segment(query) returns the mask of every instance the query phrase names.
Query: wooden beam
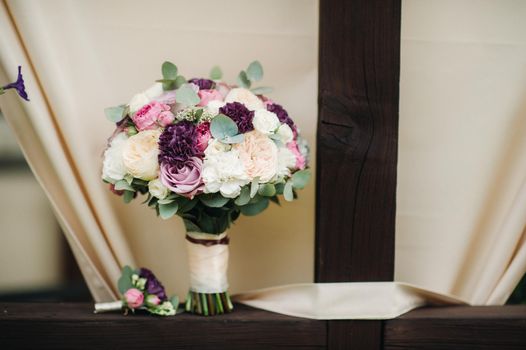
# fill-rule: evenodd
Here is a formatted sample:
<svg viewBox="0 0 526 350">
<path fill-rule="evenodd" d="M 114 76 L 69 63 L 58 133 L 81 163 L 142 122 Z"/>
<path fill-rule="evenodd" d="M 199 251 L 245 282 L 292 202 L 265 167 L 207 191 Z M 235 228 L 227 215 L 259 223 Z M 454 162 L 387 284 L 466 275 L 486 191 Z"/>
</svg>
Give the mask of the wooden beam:
<svg viewBox="0 0 526 350">
<path fill-rule="evenodd" d="M 401 0 L 325 0 L 320 2 L 319 71 L 319 110 L 317 144 L 316 262 L 316 281 L 321 282 L 364 281 L 388 281 L 393 279 L 394 263 L 394 236 L 395 230 L 399 81 Z M 377 349 L 381 348 L 382 322 L 337 321 L 328 323 L 329 349 L 345 348 L 368 349 Z"/>
</svg>

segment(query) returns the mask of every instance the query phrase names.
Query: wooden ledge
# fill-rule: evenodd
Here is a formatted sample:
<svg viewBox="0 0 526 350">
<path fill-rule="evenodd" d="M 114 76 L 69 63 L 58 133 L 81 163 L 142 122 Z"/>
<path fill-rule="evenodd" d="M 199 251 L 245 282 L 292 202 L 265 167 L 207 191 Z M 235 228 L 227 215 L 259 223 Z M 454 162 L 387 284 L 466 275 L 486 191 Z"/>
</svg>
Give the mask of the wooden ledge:
<svg viewBox="0 0 526 350">
<path fill-rule="evenodd" d="M 184 314 L 173 317 L 157 317 L 149 315 L 93 314 L 93 305 L 85 303 L 0 303 L 0 349 L 38 348 L 43 349 L 154 349 L 283 349 L 288 348 L 313 349 L 326 348 L 326 322 L 290 317 L 264 311 L 241 305 L 235 305 L 235 313 L 212 317 L 206 317 Z"/>
</svg>

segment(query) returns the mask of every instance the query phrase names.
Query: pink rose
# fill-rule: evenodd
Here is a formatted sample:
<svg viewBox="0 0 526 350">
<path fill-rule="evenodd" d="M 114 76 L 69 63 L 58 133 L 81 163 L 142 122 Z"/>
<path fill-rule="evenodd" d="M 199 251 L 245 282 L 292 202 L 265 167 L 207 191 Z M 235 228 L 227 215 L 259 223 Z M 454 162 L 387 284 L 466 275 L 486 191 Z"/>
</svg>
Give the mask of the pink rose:
<svg viewBox="0 0 526 350">
<path fill-rule="evenodd" d="M 132 119 L 136 126 L 139 131 L 155 129 L 158 127 L 157 123 L 160 116 L 162 112 L 170 111 L 170 106 L 156 101 L 152 101 L 137 111 L 132 117 Z"/>
<path fill-rule="evenodd" d="M 128 306 L 135 309 L 141 306 L 144 300 L 144 296 L 142 292 L 135 288 L 132 288 L 127 290 L 124 294 L 125 299 Z"/>
<path fill-rule="evenodd" d="M 158 122 L 160 126 L 165 127 L 170 124 L 172 124 L 175 118 L 174 114 L 170 111 L 164 111 L 162 112 L 161 112 L 158 118 Z"/>
<path fill-rule="evenodd" d="M 219 82 L 221 83 L 216 83 L 216 90 L 221 94 L 222 98 L 221 100 L 224 100 L 230 91 L 231 89 L 227 84 L 223 83 Z"/>
<path fill-rule="evenodd" d="M 214 89 L 211 89 L 207 90 L 200 90 L 198 91 L 198 95 L 200 99 L 198 106 L 207 106 L 210 101 L 219 100 L 219 101 L 223 100 L 223 97 L 220 92 Z"/>
<path fill-rule="evenodd" d="M 259 96 L 263 103 L 266 110 L 267 106 L 275 104 L 273 103 L 275 102 L 271 99 L 265 96 L 261 95 Z"/>
<path fill-rule="evenodd" d="M 245 133 L 243 142 L 234 145 L 233 148 L 239 152 L 239 157 L 243 164 L 247 175 L 251 178 L 259 177 L 259 183 L 265 183 L 271 180 L 277 172 L 278 162 L 278 150 L 276 144 L 267 136 L 257 131 L 250 131 L 252 132 Z"/>
<path fill-rule="evenodd" d="M 295 155 L 296 159 L 296 168 L 302 170 L 305 168 L 306 164 L 306 160 L 304 156 L 300 152 L 296 141 L 292 141 L 286 144 L 287 148 Z"/>
<path fill-rule="evenodd" d="M 208 143 L 211 137 L 210 128 L 210 124 L 209 122 L 205 122 L 205 123 L 198 124 L 196 128 L 197 138 L 197 148 L 202 152 L 204 152 L 208 145 Z"/>
</svg>

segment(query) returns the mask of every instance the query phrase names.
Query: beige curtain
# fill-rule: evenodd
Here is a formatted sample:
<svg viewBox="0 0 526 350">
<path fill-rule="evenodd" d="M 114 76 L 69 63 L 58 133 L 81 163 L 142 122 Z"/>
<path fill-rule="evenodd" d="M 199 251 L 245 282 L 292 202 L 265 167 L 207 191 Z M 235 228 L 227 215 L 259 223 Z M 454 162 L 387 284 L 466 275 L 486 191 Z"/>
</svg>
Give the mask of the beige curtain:
<svg viewBox="0 0 526 350">
<path fill-rule="evenodd" d="M 159 76 L 159 63 L 170 58 L 189 76 L 206 74 L 213 64 L 220 64 L 232 82 L 240 68 L 257 57 L 266 69 L 264 82 L 277 88 L 271 97 L 287 106 L 309 141 L 314 146 L 316 115 L 317 39 L 317 1 L 231 1 L 226 3 L 170 1 L 52 1 L 20 0 L 3 2 L 0 13 L 0 66 L 3 80 L 13 80 L 16 66 L 23 64 L 31 102 L 22 104 L 15 96 L 1 96 L 0 106 L 13 128 L 34 171 L 51 200 L 96 301 L 113 299 L 119 268 L 124 264 L 152 267 L 171 292 L 184 296 L 188 283 L 182 224 L 177 220 L 161 221 L 148 209 L 136 203 L 126 206 L 100 182 L 101 153 L 113 126 L 103 118 L 103 108 L 124 102 Z M 526 44 L 526 6 L 523 2 L 439 1 L 403 1 L 399 176 L 396 251 L 396 279 L 477 304 L 503 304 L 526 269 L 525 217 L 526 211 L 524 140 L 526 135 Z M 297 202 L 274 208 L 255 218 L 241 218 L 232 231 L 230 278 L 232 292 L 283 284 L 312 282 L 314 246 L 314 187 L 312 183 Z M 308 284 L 306 288 L 290 287 L 243 294 L 254 305 L 274 309 L 267 302 L 283 291 L 296 300 L 318 296 L 329 290 L 339 295 L 355 292 L 355 284 L 341 288 Z M 375 294 L 380 298 L 393 296 L 393 290 L 412 291 L 412 308 L 431 298 L 428 293 L 393 282 Z M 327 317 L 296 309 L 287 313 L 317 318 Z M 401 313 L 408 304 L 396 308 Z"/>
</svg>

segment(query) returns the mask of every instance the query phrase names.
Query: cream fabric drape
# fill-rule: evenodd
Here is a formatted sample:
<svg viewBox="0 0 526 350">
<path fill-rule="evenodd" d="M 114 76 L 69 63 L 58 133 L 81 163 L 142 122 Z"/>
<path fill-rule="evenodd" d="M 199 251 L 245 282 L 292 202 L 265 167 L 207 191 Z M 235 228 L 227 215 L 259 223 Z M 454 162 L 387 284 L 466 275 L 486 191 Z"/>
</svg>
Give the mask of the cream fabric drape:
<svg viewBox="0 0 526 350">
<path fill-rule="evenodd" d="M 264 82 L 277 88 L 272 97 L 286 106 L 314 146 L 316 111 L 317 3 L 313 1 L 233 1 L 222 4 L 210 1 L 192 3 L 181 1 L 52 1 L 20 0 L 3 2 L 0 12 L 0 64 L 2 81 L 13 80 L 17 64 L 23 65 L 31 102 L 22 104 L 15 96 L 3 95 L 0 104 L 34 171 L 50 199 L 96 301 L 115 299 L 115 284 L 122 264 L 153 268 L 170 291 L 183 296 L 189 284 L 181 223 L 176 220 L 162 221 L 141 204 L 123 205 L 100 181 L 101 152 L 113 126 L 103 118 L 102 108 L 127 101 L 134 93 L 148 86 L 159 74 L 159 63 L 169 58 L 190 75 L 202 75 L 214 64 L 221 64 L 229 81 L 249 62 L 257 57 L 267 70 Z M 334 310 L 333 318 L 387 318 L 428 301 L 483 304 L 503 304 L 526 269 L 526 244 L 524 235 L 526 207 L 524 140 L 526 135 L 526 52 L 525 3 L 514 1 L 433 1 L 403 1 L 399 171 L 396 250 L 396 279 L 443 294 L 442 298 L 401 283 L 380 284 L 296 285 L 242 294 L 239 299 L 258 307 L 311 318 L 332 318 L 318 309 Z M 314 185 L 310 186 L 295 203 L 272 209 L 255 218 L 242 218 L 230 233 L 232 238 L 230 273 L 232 292 L 288 283 L 312 283 L 314 242 Z M 334 297 L 357 296 L 347 312 L 330 309 L 334 299 L 323 297 L 328 293 Z M 391 308 L 379 309 L 359 297 L 374 294 L 378 300 L 387 300 Z"/>
</svg>

